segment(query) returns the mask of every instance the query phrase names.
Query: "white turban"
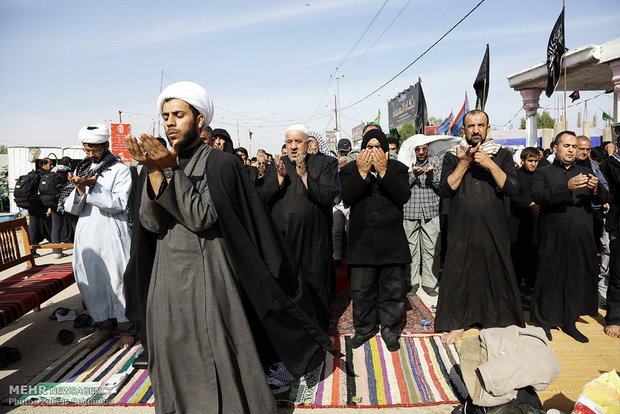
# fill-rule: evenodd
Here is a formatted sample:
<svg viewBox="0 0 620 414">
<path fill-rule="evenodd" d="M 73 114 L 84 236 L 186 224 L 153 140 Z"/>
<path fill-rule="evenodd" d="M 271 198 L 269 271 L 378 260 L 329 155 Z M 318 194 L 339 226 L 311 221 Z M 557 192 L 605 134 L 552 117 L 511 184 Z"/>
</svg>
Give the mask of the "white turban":
<svg viewBox="0 0 620 414">
<path fill-rule="evenodd" d="M 106 125 L 100 124 L 92 124 L 84 127 L 80 129 L 79 134 L 79 139 L 82 143 L 91 144 L 102 144 L 109 141 L 110 134 L 109 130 Z"/>
<path fill-rule="evenodd" d="M 157 100 L 157 105 L 159 113 L 162 114 L 163 105 L 166 100 L 176 98 L 186 102 L 197 110 L 201 114 L 204 116 L 206 125 L 210 123 L 213 117 L 214 108 L 211 99 L 205 89 L 196 83 L 187 81 L 181 81 L 170 85 L 163 90 Z"/>
<path fill-rule="evenodd" d="M 296 125 L 292 125 L 286 130 L 287 134 L 289 131 L 298 131 L 302 132 L 307 135 L 308 135 L 308 131 L 306 127 L 300 124 L 294 124 Z"/>
</svg>

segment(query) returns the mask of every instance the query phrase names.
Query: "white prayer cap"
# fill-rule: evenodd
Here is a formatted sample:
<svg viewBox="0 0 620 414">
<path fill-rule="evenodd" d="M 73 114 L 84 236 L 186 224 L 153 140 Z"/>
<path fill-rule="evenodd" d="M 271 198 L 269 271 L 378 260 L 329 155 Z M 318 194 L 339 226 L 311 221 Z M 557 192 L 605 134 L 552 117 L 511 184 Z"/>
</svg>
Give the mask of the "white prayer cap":
<svg viewBox="0 0 620 414">
<path fill-rule="evenodd" d="M 204 116 L 206 125 L 210 123 L 213 117 L 214 110 L 212 101 L 205 89 L 196 83 L 187 81 L 181 81 L 170 85 L 163 90 L 157 100 L 157 105 L 159 113 L 161 114 L 163 107 L 163 105 L 166 100 L 176 98 L 184 101 L 195 108 L 198 112 Z"/>
<path fill-rule="evenodd" d="M 291 125 L 286 131 L 287 133 L 290 131 L 300 131 L 307 135 L 308 135 L 308 131 L 306 127 L 300 124 L 293 124 L 295 125 Z"/>
<path fill-rule="evenodd" d="M 80 129 L 79 134 L 79 139 L 82 143 L 91 144 L 102 144 L 109 141 L 110 134 L 109 130 L 106 125 L 100 124 L 92 124 L 84 127 Z"/>
</svg>

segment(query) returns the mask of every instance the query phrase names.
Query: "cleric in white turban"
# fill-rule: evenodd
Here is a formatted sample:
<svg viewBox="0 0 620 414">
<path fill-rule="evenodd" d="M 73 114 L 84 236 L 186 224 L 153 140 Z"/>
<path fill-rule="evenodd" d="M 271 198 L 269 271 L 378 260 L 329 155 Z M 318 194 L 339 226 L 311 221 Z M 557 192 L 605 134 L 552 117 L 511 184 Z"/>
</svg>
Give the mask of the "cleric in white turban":
<svg viewBox="0 0 620 414">
<path fill-rule="evenodd" d="M 110 135 L 109 129 L 106 125 L 100 124 L 94 124 L 92 125 L 85 126 L 79 130 L 78 138 L 82 144 L 103 144 L 108 142 Z"/>
<path fill-rule="evenodd" d="M 205 126 L 210 124 L 213 117 L 213 104 L 208 94 L 204 88 L 196 83 L 187 81 L 181 81 L 168 86 L 162 91 L 157 100 L 157 106 L 159 113 L 162 113 L 163 105 L 166 100 L 176 98 L 184 101 L 196 109 L 199 113 L 203 115 L 205 119 Z"/>
</svg>

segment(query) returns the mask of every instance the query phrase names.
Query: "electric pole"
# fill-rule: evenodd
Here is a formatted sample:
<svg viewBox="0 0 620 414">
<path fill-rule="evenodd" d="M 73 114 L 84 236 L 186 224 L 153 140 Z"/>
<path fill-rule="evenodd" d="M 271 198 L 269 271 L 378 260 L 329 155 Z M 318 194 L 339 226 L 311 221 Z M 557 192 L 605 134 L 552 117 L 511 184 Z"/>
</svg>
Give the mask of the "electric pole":
<svg viewBox="0 0 620 414">
<path fill-rule="evenodd" d="M 331 76 L 336 80 L 337 85 L 336 89 L 335 102 L 335 119 L 336 141 L 337 143 L 340 138 L 340 132 L 339 111 L 339 81 L 341 78 L 338 74 L 337 69 L 336 72 L 335 77 Z"/>
</svg>

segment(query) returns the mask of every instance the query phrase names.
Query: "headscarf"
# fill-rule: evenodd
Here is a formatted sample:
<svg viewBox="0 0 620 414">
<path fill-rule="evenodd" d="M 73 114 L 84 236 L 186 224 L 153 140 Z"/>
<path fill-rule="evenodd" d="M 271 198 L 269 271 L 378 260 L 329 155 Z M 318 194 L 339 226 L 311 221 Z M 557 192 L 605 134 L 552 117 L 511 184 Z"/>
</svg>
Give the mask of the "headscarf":
<svg viewBox="0 0 620 414">
<path fill-rule="evenodd" d="M 322 136 L 322 135 L 317 132 L 313 131 L 310 131 L 307 133 L 308 137 L 312 137 L 316 139 L 318 144 L 319 151 L 320 153 L 325 155 L 334 156 L 330 150 L 325 140 Z"/>
<path fill-rule="evenodd" d="M 157 100 L 157 107 L 160 115 L 162 111 L 164 102 L 169 99 L 179 99 L 186 102 L 197 110 L 201 114 L 205 117 L 205 125 L 209 125 L 213 118 L 214 108 L 211 99 L 205 89 L 201 86 L 194 82 L 182 81 L 170 85 L 162 91 Z"/>
<path fill-rule="evenodd" d="M 492 159 L 502 147 L 500 144 L 495 143 L 493 139 L 487 137 L 484 142 L 482 142 L 479 149 L 482 150 L 490 156 Z M 452 148 L 446 151 L 456 156 L 456 148 L 458 147 L 461 153 L 465 152 L 470 146 L 466 139 L 462 139 L 459 144 Z"/>
<path fill-rule="evenodd" d="M 234 153 L 234 145 L 232 140 L 229 134 L 225 129 L 217 128 L 218 129 L 213 129 L 212 134 L 212 139 L 213 139 L 217 136 L 221 137 L 225 139 L 225 143 L 224 152 L 226 152 L 232 154 Z"/>
<path fill-rule="evenodd" d="M 82 144 L 103 144 L 109 140 L 110 134 L 108 127 L 102 124 L 95 124 L 91 125 L 85 126 L 79 130 L 78 137 Z"/>
<path fill-rule="evenodd" d="M 361 150 L 365 149 L 369 141 L 370 141 L 374 138 L 378 140 L 382 150 L 385 152 L 389 152 L 389 145 L 387 139 L 385 135 L 381 130 L 377 129 L 371 129 L 364 134 L 363 139 L 361 145 Z"/>
</svg>

